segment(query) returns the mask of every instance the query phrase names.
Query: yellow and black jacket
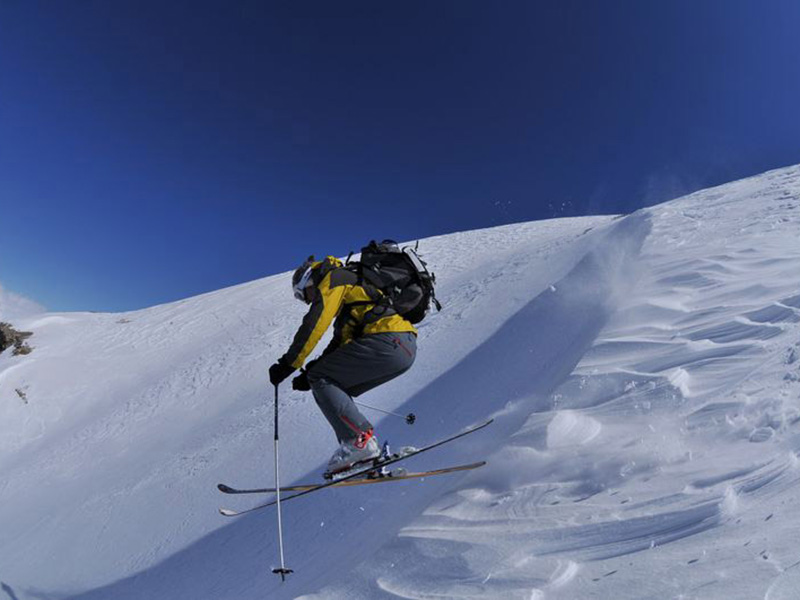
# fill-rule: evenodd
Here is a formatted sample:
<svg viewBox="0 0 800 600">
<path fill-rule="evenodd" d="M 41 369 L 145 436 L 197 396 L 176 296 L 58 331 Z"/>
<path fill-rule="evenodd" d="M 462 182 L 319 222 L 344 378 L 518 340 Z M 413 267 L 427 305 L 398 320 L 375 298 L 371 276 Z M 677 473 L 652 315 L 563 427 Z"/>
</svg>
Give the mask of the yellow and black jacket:
<svg viewBox="0 0 800 600">
<path fill-rule="evenodd" d="M 314 264 L 312 274 L 313 288 L 311 305 L 289 349 L 281 360 L 297 370 L 301 367 L 330 325 L 334 323 L 333 339 L 323 353 L 327 354 L 358 337 L 365 335 L 388 332 L 417 332 L 413 325 L 380 300 L 385 298 L 380 291 L 366 284 L 360 284 L 356 273 L 344 267 L 340 260 L 330 256 L 324 260 Z"/>
</svg>

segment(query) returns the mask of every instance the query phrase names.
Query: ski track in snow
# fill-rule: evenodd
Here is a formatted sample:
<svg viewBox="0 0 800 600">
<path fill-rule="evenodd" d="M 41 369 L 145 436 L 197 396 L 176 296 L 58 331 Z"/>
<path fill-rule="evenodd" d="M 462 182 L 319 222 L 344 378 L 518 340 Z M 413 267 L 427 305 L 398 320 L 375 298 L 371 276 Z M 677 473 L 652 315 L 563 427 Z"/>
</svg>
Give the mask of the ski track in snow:
<svg viewBox="0 0 800 600">
<path fill-rule="evenodd" d="M 320 600 L 371 598 L 766 598 L 794 598 L 800 582 L 798 453 L 800 434 L 800 168 L 792 167 L 704 191 L 620 218 L 596 217 L 514 225 L 423 240 L 420 247 L 438 275 L 445 310 L 421 325 L 418 362 L 409 374 L 363 398 L 386 409 L 418 413 L 417 426 L 376 418 L 380 437 L 402 443 L 421 444 L 493 415 L 497 420 L 489 429 L 408 463 L 416 469 L 487 458 L 489 465 L 472 473 L 358 490 L 329 490 L 285 505 L 287 564 L 296 571 L 284 584 L 269 571 L 276 561 L 275 514 L 269 510 L 226 522 L 213 513 L 221 503 L 245 507 L 252 499 L 220 498 L 213 486 L 221 480 L 241 486 L 271 482 L 271 399 L 265 391 L 265 367 L 285 349 L 302 312 L 288 293 L 288 273 L 134 313 L 35 315 L 18 325 L 35 332 L 29 357 L 0 356 L 0 590 L 15 598 L 297 598 Z M 334 441 L 308 396 L 285 390 L 282 402 L 282 476 L 287 484 L 315 478 Z M 24 389 L 26 404 L 13 391 Z"/>
</svg>

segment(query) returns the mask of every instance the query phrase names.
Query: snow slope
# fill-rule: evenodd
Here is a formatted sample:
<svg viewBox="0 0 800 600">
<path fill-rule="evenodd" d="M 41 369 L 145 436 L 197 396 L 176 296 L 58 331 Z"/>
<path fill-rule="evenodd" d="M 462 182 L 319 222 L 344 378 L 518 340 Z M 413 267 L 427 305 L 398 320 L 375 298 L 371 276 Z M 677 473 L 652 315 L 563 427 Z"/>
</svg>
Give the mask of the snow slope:
<svg viewBox="0 0 800 600">
<path fill-rule="evenodd" d="M 800 448 L 800 168 L 791 167 L 705 191 L 621 218 L 595 217 L 520 224 L 423 240 L 420 247 L 438 275 L 445 310 L 422 324 L 417 365 L 408 374 L 362 398 L 386 409 L 418 413 L 417 425 L 375 417 L 382 438 L 417 445 L 494 415 L 492 428 L 408 463 L 419 469 L 486 458 L 490 465 L 470 474 L 318 493 L 285 506 L 286 563 L 297 572 L 284 584 L 269 571 L 277 559 L 275 516 L 271 509 L 230 521 L 216 514 L 217 506 L 246 506 L 257 499 L 221 497 L 214 484 L 261 485 L 272 482 L 272 400 L 264 369 L 285 349 L 304 309 L 289 294 L 287 273 L 191 299 L 127 314 L 45 314 L 18 321 L 17 328 L 34 331 L 32 355 L 0 358 L 0 587 L 9 598 L 497 598 L 793 598 L 800 587 L 798 452 Z M 286 483 L 316 479 L 335 442 L 309 395 L 282 390 L 282 476 Z"/>
</svg>

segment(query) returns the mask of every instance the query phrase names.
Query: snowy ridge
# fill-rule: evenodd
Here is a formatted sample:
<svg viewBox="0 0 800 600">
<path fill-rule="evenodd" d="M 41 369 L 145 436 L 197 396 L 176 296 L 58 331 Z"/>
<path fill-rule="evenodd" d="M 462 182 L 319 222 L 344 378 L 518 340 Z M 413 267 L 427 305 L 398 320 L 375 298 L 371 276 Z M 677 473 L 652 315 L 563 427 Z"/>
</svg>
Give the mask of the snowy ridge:
<svg viewBox="0 0 800 600">
<path fill-rule="evenodd" d="M 800 257 L 800 179 L 796 167 L 694 195 L 645 211 L 654 227 L 642 247 L 635 286 L 617 299 L 616 310 L 575 369 L 550 397 L 548 409 L 533 413 L 505 447 L 489 458 L 493 472 L 471 474 L 460 487 L 433 504 L 374 559 L 358 567 L 359 581 L 335 586 L 313 598 L 365 597 L 644 598 L 684 597 L 697 598 L 791 598 L 800 585 L 799 556 L 790 528 L 797 523 L 797 451 L 800 445 L 798 388 Z M 425 556 L 405 568 L 401 556 Z"/>
<path fill-rule="evenodd" d="M 419 414 L 417 426 L 377 419 L 381 438 L 418 445 L 493 415 L 492 430 L 414 460 L 413 469 L 484 459 L 490 464 L 475 473 L 355 490 L 333 490 L 300 500 L 284 512 L 288 565 L 297 572 L 283 585 L 269 571 L 276 558 L 274 515 L 256 513 L 231 523 L 215 516 L 219 479 L 246 486 L 270 483 L 271 408 L 264 390 L 264 368 L 284 349 L 302 312 L 287 292 L 287 273 L 188 300 L 122 315 L 51 314 L 20 321 L 37 350 L 27 357 L 0 357 L 0 579 L 17 598 L 496 598 L 790 598 L 800 584 L 800 556 L 793 531 L 800 523 L 797 453 L 800 439 L 800 169 L 792 167 L 698 193 L 619 219 L 600 217 L 530 223 L 433 238 L 420 244 L 438 276 L 446 309 L 421 327 L 418 362 L 410 373 L 364 399 L 384 408 Z M 282 474 L 287 483 L 315 478 L 332 445 L 331 436 L 308 396 L 286 391 L 283 397 Z"/>
</svg>

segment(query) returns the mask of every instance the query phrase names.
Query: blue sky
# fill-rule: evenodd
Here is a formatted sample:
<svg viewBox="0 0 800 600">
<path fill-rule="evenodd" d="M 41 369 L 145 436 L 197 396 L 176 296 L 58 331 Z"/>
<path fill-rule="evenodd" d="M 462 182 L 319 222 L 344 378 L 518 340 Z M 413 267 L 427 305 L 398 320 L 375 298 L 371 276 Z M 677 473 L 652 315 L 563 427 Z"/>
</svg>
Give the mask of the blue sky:
<svg viewBox="0 0 800 600">
<path fill-rule="evenodd" d="M 410 239 L 513 222 L 572 215 L 626 212 L 698 189 L 800 161 L 800 35 L 800 3 L 794 1 L 552 2 L 169 2 L 3 2 L 0 6 L 0 216 L 3 234 L 0 285 L 57 310 L 129 310 L 185 297 L 291 269 L 310 253 L 343 255 L 373 238 Z"/>
</svg>

